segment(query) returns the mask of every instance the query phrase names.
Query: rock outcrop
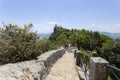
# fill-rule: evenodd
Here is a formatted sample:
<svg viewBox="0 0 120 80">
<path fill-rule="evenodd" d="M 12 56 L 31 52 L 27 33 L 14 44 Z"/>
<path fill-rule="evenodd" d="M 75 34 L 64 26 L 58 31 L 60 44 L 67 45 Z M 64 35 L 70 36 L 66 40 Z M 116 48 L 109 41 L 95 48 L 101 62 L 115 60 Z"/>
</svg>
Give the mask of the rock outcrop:
<svg viewBox="0 0 120 80">
<path fill-rule="evenodd" d="M 48 73 L 49 73 L 50 69 L 55 62 L 65 53 L 64 49 L 57 49 L 59 50 L 55 50 L 48 52 L 47 52 L 37 57 L 39 58 L 36 60 L 27 61 L 16 63 L 12 64 L 14 63 L 5 64 L 7 65 L 0 66 L 0 80 L 44 80 Z"/>
</svg>

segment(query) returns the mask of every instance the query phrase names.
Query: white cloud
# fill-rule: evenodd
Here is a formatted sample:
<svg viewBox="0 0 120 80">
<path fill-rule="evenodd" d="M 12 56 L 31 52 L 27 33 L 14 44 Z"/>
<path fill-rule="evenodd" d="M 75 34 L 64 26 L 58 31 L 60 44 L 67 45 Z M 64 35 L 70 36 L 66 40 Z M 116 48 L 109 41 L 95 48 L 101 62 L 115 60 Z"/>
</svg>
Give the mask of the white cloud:
<svg viewBox="0 0 120 80">
<path fill-rule="evenodd" d="M 47 22 L 50 24 L 54 25 L 55 24 L 59 24 L 56 22 Z"/>
<path fill-rule="evenodd" d="M 115 24 L 114 27 L 120 27 L 120 24 Z"/>
<path fill-rule="evenodd" d="M 93 27 L 98 25 L 94 24 L 91 24 L 92 27 L 93 25 Z"/>
</svg>

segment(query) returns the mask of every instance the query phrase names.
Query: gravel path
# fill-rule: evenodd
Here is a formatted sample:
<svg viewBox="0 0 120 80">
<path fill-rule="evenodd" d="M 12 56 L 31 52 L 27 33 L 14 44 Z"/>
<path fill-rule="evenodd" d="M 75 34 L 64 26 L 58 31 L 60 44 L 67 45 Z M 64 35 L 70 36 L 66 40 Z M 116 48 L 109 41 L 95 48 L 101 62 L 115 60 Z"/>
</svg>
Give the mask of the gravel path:
<svg viewBox="0 0 120 80">
<path fill-rule="evenodd" d="M 53 66 L 51 69 L 50 73 L 48 75 L 45 80 L 79 80 L 78 74 L 75 67 L 75 63 L 73 57 L 74 57 L 72 53 L 70 53 L 66 52 Z"/>
</svg>

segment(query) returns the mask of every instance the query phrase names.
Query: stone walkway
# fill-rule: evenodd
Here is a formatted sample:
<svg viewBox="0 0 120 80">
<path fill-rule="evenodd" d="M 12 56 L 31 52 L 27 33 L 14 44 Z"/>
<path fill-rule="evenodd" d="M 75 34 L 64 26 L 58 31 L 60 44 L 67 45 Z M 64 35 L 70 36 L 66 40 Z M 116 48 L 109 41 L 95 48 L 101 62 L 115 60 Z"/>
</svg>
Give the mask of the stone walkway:
<svg viewBox="0 0 120 80">
<path fill-rule="evenodd" d="M 78 74 L 76 70 L 75 63 L 73 58 L 73 56 L 74 58 L 73 53 L 70 53 L 66 52 L 53 66 L 51 69 L 50 73 L 48 75 L 45 80 L 79 80 Z"/>
</svg>

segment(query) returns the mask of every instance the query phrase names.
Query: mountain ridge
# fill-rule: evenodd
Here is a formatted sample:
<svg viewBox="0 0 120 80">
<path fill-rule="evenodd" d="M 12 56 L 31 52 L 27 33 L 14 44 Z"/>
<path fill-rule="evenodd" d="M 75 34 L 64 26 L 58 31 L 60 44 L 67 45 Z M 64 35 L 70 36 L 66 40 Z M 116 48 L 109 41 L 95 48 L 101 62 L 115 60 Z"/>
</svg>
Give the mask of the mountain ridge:
<svg viewBox="0 0 120 80">
<path fill-rule="evenodd" d="M 38 36 L 41 38 L 47 38 L 48 39 L 51 34 L 52 33 L 38 33 Z"/>
<path fill-rule="evenodd" d="M 106 32 L 98 32 L 101 34 L 106 35 L 112 38 L 113 39 L 120 39 L 120 33 L 116 33 Z"/>
</svg>

